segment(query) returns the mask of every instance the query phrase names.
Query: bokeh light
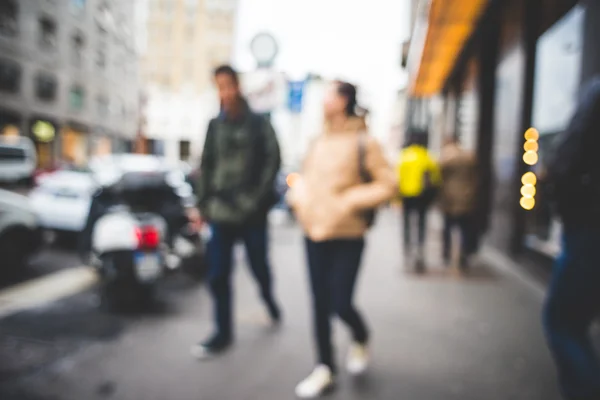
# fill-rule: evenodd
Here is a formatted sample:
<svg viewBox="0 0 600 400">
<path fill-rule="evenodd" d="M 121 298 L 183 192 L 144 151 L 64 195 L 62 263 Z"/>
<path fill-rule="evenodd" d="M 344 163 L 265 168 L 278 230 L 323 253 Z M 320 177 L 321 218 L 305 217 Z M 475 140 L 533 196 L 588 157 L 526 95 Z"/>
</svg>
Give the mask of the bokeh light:
<svg viewBox="0 0 600 400">
<path fill-rule="evenodd" d="M 522 176 L 522 180 L 521 181 L 523 185 L 536 185 L 537 181 L 537 177 L 536 177 L 535 173 L 531 172 L 527 172 Z"/>
<path fill-rule="evenodd" d="M 523 197 L 528 198 L 532 198 L 534 197 L 536 193 L 536 189 L 533 185 L 527 184 L 525 184 L 521 189 L 521 193 Z"/>
<path fill-rule="evenodd" d="M 538 155 L 536 152 L 532 151 L 527 151 L 523 156 L 523 160 L 526 164 L 531 166 L 535 165 L 538 161 Z"/>
<path fill-rule="evenodd" d="M 530 128 L 525 132 L 525 139 L 529 141 L 537 141 L 539 138 L 539 133 L 534 127 Z"/>
<path fill-rule="evenodd" d="M 535 201 L 533 198 L 523 197 L 522 197 L 520 201 L 520 204 L 523 209 L 527 210 L 531 210 L 533 209 L 535 205 Z"/>
<path fill-rule="evenodd" d="M 537 152 L 539 148 L 539 145 L 537 141 L 533 140 L 527 140 L 524 145 L 524 150 L 527 151 L 532 151 Z"/>
</svg>

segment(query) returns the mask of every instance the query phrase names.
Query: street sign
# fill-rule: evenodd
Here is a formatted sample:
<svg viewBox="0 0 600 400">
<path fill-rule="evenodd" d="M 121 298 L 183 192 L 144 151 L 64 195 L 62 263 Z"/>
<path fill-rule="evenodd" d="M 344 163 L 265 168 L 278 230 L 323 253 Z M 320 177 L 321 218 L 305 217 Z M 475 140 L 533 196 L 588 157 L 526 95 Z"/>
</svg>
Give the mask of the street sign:
<svg viewBox="0 0 600 400">
<path fill-rule="evenodd" d="M 289 110 L 293 113 L 302 113 L 302 108 L 303 96 L 305 85 L 305 80 L 301 81 L 292 81 L 288 82 L 288 106 Z"/>
<path fill-rule="evenodd" d="M 259 67 L 271 67 L 278 53 L 278 44 L 274 37 L 268 33 L 264 32 L 256 35 L 252 40 L 250 45 L 250 49 Z"/>
</svg>

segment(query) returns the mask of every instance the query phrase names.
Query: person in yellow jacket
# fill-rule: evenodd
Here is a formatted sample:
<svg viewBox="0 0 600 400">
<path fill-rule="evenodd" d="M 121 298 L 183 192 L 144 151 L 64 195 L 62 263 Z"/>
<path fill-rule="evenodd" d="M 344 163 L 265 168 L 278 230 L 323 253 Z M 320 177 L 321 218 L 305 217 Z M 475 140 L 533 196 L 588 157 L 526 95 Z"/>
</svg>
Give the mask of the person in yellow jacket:
<svg viewBox="0 0 600 400">
<path fill-rule="evenodd" d="M 417 267 L 423 268 L 424 249 L 426 234 L 427 212 L 436 195 L 437 190 L 441 183 L 441 176 L 438 165 L 427 149 L 424 143 L 428 132 L 415 130 L 410 133 L 409 140 L 406 147 L 400 152 L 397 168 L 399 187 L 399 194 L 402 200 L 403 206 L 404 240 L 404 250 L 406 256 L 411 255 L 412 216 L 417 216 L 418 222 Z"/>
</svg>

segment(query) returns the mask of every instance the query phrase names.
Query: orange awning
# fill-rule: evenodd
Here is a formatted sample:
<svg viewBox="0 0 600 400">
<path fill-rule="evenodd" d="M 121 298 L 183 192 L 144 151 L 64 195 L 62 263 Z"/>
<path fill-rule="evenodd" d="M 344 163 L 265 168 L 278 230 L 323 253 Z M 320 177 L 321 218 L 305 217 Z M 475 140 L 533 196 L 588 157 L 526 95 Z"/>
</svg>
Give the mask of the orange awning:
<svg viewBox="0 0 600 400">
<path fill-rule="evenodd" d="M 415 97 L 427 97 L 440 93 L 466 41 L 471 34 L 485 7 L 487 0 L 432 0 L 430 1 L 421 1 L 420 6 L 429 8 L 420 10 L 412 40 L 408 63 L 410 76 L 409 87 L 409 93 Z"/>
</svg>

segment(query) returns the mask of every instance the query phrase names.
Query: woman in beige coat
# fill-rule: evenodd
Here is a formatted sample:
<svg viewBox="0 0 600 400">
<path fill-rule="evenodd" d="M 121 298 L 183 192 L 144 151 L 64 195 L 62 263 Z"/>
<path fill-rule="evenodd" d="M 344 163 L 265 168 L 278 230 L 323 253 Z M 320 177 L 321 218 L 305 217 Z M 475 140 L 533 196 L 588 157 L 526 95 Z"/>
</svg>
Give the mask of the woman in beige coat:
<svg viewBox="0 0 600 400">
<path fill-rule="evenodd" d="M 367 347 L 369 335 L 364 320 L 353 305 L 352 297 L 364 247 L 364 235 L 370 225 L 365 212 L 389 201 L 396 194 L 396 184 L 393 171 L 386 160 L 379 144 L 367 134 L 364 118 L 357 115 L 356 89 L 353 85 L 343 82 L 337 82 L 332 85 L 325 102 L 325 112 L 326 122 L 324 131 L 312 144 L 306 157 L 300 179 L 296 181 L 287 198 L 305 233 L 306 250 L 313 298 L 315 331 L 318 359 L 317 366 L 309 376 L 296 387 L 296 394 L 302 398 L 314 398 L 333 387 L 336 373 L 331 335 L 330 313 L 336 313 L 351 329 L 353 341 L 347 360 L 347 368 L 351 374 L 360 374 L 366 370 L 368 359 Z"/>
</svg>

